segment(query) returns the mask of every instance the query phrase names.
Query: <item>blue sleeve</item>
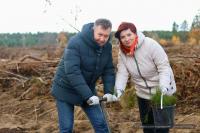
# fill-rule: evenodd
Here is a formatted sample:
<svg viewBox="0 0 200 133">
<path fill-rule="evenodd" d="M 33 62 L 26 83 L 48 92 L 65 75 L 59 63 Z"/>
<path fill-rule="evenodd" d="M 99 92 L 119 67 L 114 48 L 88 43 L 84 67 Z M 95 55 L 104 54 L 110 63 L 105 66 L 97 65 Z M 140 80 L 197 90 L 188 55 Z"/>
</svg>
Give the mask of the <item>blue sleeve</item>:
<svg viewBox="0 0 200 133">
<path fill-rule="evenodd" d="M 104 86 L 104 91 L 105 95 L 107 93 L 113 94 L 114 92 L 115 76 L 115 71 L 113 63 L 112 54 L 112 50 L 111 45 L 108 52 L 109 52 L 109 58 L 105 68 L 104 67 L 104 71 L 102 75 L 102 78 Z"/>
<path fill-rule="evenodd" d="M 80 67 L 80 55 L 78 45 L 74 44 L 71 42 L 69 42 L 68 47 L 65 49 L 64 54 L 64 64 L 65 72 L 66 76 L 69 81 L 71 86 L 72 86 L 72 89 L 76 89 L 75 90 L 84 100 L 86 100 L 93 95 L 93 94 L 86 82 L 82 74 Z"/>
</svg>

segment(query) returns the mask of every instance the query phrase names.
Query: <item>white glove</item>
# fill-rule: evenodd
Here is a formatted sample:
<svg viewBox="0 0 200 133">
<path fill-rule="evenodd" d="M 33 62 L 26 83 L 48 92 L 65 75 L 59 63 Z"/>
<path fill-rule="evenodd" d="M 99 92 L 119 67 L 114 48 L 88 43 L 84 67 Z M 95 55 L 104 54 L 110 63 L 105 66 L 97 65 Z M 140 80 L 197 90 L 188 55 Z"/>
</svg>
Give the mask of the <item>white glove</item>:
<svg viewBox="0 0 200 133">
<path fill-rule="evenodd" d="M 90 105 L 95 105 L 99 104 L 99 98 L 97 96 L 93 96 L 91 97 L 87 100 L 87 103 Z"/>
<path fill-rule="evenodd" d="M 122 91 L 120 90 L 116 90 L 116 95 L 118 100 L 121 96 L 122 94 Z"/>
<path fill-rule="evenodd" d="M 165 95 L 166 95 L 170 96 L 174 93 L 173 88 L 171 88 L 161 87 L 161 92 Z"/>
<path fill-rule="evenodd" d="M 114 95 L 108 93 L 106 94 L 102 97 L 107 99 L 106 102 L 113 102 L 118 101 L 118 98 Z"/>
</svg>

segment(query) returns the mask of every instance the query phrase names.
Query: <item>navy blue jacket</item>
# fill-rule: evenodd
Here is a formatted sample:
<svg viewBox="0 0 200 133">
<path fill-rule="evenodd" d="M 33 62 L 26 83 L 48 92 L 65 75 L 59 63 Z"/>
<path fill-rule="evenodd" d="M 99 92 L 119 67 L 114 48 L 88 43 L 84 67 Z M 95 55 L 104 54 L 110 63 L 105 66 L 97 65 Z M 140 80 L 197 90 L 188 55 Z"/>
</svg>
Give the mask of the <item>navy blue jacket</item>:
<svg viewBox="0 0 200 133">
<path fill-rule="evenodd" d="M 94 39 L 93 23 L 90 23 L 83 26 L 82 31 L 74 36 L 70 39 L 66 48 L 65 49 L 64 54 L 59 64 L 56 72 L 54 78 L 51 90 L 52 95 L 57 99 L 73 104 L 78 105 L 85 103 L 91 96 L 96 95 L 95 85 L 97 80 L 101 77 L 103 81 L 104 87 L 104 94 L 108 93 L 113 94 L 114 85 L 115 81 L 115 76 L 114 67 L 112 61 L 112 47 L 109 41 L 101 48 L 99 45 Z"/>
</svg>

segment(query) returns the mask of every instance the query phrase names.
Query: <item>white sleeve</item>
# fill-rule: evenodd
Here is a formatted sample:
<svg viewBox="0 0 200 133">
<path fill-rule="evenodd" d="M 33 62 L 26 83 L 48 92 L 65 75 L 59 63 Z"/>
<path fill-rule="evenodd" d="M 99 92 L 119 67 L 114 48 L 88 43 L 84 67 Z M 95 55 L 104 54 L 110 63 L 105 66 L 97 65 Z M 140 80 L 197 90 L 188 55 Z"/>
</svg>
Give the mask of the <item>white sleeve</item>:
<svg viewBox="0 0 200 133">
<path fill-rule="evenodd" d="M 123 61 L 121 53 L 119 53 L 118 58 L 117 71 L 115 85 L 115 90 L 120 90 L 122 92 L 125 90 L 129 75 L 128 71 Z"/>
<path fill-rule="evenodd" d="M 171 94 L 175 93 L 176 91 L 176 85 L 173 72 L 171 68 L 170 69 L 170 84 Z"/>
<path fill-rule="evenodd" d="M 155 44 L 153 44 L 153 48 L 154 48 L 153 50 L 152 57 L 155 64 L 157 68 L 159 75 L 159 84 L 161 88 L 163 87 L 165 88 L 172 89 L 173 94 L 176 90 L 176 87 L 174 79 L 174 76 L 170 65 L 169 62 L 167 55 L 164 50 L 159 44 L 155 42 Z"/>
</svg>

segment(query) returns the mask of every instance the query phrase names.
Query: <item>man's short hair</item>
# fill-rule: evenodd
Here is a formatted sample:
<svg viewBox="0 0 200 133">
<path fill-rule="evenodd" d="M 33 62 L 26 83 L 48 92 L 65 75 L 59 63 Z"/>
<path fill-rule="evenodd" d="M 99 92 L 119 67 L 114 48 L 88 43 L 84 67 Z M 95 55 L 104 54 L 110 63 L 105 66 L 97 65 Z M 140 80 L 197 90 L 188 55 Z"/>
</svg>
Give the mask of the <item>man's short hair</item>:
<svg viewBox="0 0 200 133">
<path fill-rule="evenodd" d="M 101 27 L 105 29 L 112 28 L 112 24 L 110 20 L 102 18 L 98 19 L 97 19 L 94 24 L 96 26 L 100 26 L 98 25 L 103 26 Z"/>
</svg>

